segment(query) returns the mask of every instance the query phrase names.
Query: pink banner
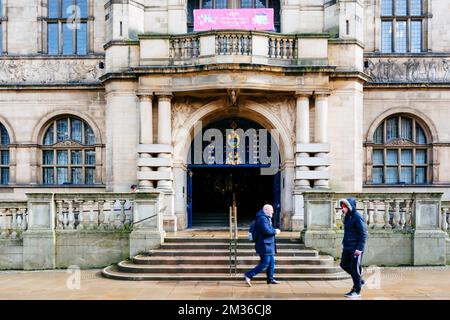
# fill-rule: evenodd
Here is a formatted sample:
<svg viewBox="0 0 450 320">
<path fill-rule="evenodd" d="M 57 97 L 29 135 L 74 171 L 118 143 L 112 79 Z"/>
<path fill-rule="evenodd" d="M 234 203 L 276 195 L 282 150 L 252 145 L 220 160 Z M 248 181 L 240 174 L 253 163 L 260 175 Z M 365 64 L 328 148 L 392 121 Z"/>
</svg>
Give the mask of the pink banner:
<svg viewBox="0 0 450 320">
<path fill-rule="evenodd" d="M 270 9 L 204 9 L 194 10 L 194 31 L 198 31 L 232 29 L 257 30 L 274 31 L 274 11 L 271 7 Z"/>
</svg>

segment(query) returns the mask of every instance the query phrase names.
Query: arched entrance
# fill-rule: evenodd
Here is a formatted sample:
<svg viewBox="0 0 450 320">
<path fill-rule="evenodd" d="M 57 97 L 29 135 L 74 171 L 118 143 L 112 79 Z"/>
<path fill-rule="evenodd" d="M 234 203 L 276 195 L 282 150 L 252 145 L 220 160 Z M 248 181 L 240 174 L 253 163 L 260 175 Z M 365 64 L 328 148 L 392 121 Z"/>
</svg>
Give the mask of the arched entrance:
<svg viewBox="0 0 450 320">
<path fill-rule="evenodd" d="M 238 227 L 247 227 L 257 212 L 265 204 L 272 204 L 275 209 L 273 222 L 276 227 L 280 225 L 281 202 L 280 189 L 280 157 L 278 146 L 269 131 L 258 123 L 254 121 L 238 117 L 230 117 L 209 123 L 197 134 L 192 142 L 187 163 L 187 193 L 188 227 L 228 227 L 228 212 L 234 195 L 238 208 Z"/>
</svg>

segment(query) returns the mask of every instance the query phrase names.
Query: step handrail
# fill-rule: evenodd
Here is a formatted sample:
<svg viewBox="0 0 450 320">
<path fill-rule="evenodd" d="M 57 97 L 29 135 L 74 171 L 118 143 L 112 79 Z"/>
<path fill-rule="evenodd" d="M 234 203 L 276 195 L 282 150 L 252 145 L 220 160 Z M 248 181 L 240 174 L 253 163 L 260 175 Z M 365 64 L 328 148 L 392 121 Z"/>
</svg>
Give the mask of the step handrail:
<svg viewBox="0 0 450 320">
<path fill-rule="evenodd" d="M 230 205 L 229 218 L 229 230 L 230 234 L 229 251 L 230 276 L 236 276 L 237 272 L 237 245 L 238 239 L 237 216 L 237 206 L 235 196 L 233 192 L 233 202 L 231 207 Z"/>
</svg>

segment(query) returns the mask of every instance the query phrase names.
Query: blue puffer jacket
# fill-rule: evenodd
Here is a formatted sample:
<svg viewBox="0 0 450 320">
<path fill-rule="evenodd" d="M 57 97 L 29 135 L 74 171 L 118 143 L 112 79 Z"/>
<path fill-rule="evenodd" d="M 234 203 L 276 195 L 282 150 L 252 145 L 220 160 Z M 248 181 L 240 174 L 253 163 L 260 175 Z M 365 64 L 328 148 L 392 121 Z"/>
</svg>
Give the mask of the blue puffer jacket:
<svg viewBox="0 0 450 320">
<path fill-rule="evenodd" d="M 356 209 L 356 200 L 352 198 L 342 199 L 338 202 L 346 204 L 350 211 L 345 217 L 343 222 L 344 226 L 343 250 L 353 252 L 356 250 L 363 251 L 365 250 L 365 244 L 367 236 L 366 224 L 362 216 Z"/>
<path fill-rule="evenodd" d="M 263 210 L 260 210 L 256 215 L 256 222 L 255 226 L 256 230 L 256 239 L 255 246 L 256 252 L 260 255 L 274 255 L 276 252 L 276 243 L 275 239 L 276 231 L 272 226 L 270 218 L 265 214 Z"/>
</svg>

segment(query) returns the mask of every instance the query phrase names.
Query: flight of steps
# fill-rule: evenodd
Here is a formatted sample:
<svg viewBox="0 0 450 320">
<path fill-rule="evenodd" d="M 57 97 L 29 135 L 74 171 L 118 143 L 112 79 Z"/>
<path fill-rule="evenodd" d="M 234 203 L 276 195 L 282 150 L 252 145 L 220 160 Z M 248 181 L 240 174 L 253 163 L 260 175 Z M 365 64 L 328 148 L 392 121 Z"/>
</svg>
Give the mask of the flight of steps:
<svg viewBox="0 0 450 320">
<path fill-rule="evenodd" d="M 193 227 L 196 228 L 214 227 L 219 226 L 228 226 L 229 224 L 229 217 L 226 213 L 222 212 L 216 213 L 208 212 L 210 213 L 197 213 L 193 218 Z"/>
<path fill-rule="evenodd" d="M 225 238 L 166 238 L 164 244 L 159 248 L 147 253 L 138 255 L 133 258 L 102 269 L 102 275 L 107 278 L 121 280 L 176 280 L 180 281 L 199 280 L 215 281 L 236 280 L 242 280 L 244 272 L 254 267 L 259 261 L 259 257 L 254 250 L 254 244 L 246 239 L 240 239 L 238 243 L 237 268 L 237 274 L 230 276 L 229 261 L 229 240 Z M 277 248 L 275 278 L 279 280 L 334 280 L 347 279 L 348 275 L 341 270 L 335 263 L 332 257 L 320 255 L 316 250 L 308 249 L 296 239 L 280 238 L 277 242 Z M 265 271 L 256 276 L 255 280 L 260 279 L 265 280 Z"/>
</svg>

